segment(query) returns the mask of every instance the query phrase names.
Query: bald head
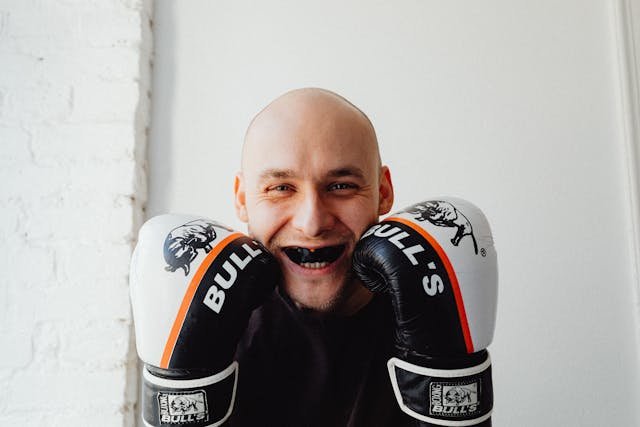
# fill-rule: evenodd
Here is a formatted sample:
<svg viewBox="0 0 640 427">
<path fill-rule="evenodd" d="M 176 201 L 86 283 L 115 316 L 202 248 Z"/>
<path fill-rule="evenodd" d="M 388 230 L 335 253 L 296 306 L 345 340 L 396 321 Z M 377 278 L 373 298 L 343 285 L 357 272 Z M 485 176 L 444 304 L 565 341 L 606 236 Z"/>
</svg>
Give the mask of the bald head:
<svg viewBox="0 0 640 427">
<path fill-rule="evenodd" d="M 366 114 L 342 96 L 328 90 L 316 88 L 304 88 L 290 91 L 278 97 L 257 114 L 251 122 L 246 133 L 242 153 L 242 169 L 246 169 L 247 163 L 254 151 L 262 151 L 260 146 L 270 140 L 272 136 L 285 132 L 289 133 L 296 132 L 300 138 L 300 143 L 307 143 L 311 136 L 305 138 L 304 132 L 322 133 L 335 132 L 361 144 L 363 150 L 372 154 L 375 158 L 378 168 L 381 164 L 377 139 L 374 127 Z"/>
</svg>

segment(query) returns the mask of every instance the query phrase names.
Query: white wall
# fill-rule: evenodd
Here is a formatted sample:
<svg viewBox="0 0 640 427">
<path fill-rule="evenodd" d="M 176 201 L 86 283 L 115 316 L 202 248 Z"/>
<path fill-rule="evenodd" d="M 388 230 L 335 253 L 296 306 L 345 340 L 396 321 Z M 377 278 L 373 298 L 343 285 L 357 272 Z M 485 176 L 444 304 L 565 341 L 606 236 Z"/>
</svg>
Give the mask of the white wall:
<svg viewBox="0 0 640 427">
<path fill-rule="evenodd" d="M 142 217 L 142 204 L 146 195 L 144 175 L 145 127 L 148 123 L 151 39 L 149 21 L 152 7 L 147 1 L 11 0 L 0 2 L 0 254 L 0 426 L 134 426 L 137 374 L 128 293 L 128 265 L 135 233 Z"/>
<path fill-rule="evenodd" d="M 156 3 L 156 59 L 150 151 L 150 215 L 164 211 L 191 212 L 212 216 L 239 228 L 232 209 L 232 177 L 239 164 L 240 143 L 249 120 L 266 103 L 289 88 L 318 85 L 341 93 L 369 114 L 377 128 L 384 160 L 391 168 L 397 192 L 396 209 L 425 197 L 447 194 L 468 198 L 485 210 L 492 224 L 499 252 L 500 290 L 497 332 L 492 347 L 496 400 L 494 426 L 640 426 L 637 301 L 629 186 L 621 105 L 616 22 L 612 2 L 597 0 L 492 0 L 483 2 L 406 0 L 390 1 L 201 1 L 173 2 L 166 0 Z"/>
</svg>

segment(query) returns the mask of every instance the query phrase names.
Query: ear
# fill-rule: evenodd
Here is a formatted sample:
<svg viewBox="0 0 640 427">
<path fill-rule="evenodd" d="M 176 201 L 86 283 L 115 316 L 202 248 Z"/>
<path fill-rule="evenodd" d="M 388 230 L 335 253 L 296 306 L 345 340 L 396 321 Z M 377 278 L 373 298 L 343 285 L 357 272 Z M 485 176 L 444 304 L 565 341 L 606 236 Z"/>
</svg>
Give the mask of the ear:
<svg viewBox="0 0 640 427">
<path fill-rule="evenodd" d="M 234 184 L 235 206 L 236 214 L 238 218 L 243 222 L 248 223 L 248 217 L 246 207 L 246 194 L 245 187 L 244 178 L 241 172 L 238 172 L 235 177 Z"/>
<path fill-rule="evenodd" d="M 380 174 L 379 195 L 379 208 L 378 215 L 383 215 L 387 213 L 391 210 L 393 204 L 394 198 L 394 191 L 389 168 L 386 166 L 382 166 Z"/>
</svg>

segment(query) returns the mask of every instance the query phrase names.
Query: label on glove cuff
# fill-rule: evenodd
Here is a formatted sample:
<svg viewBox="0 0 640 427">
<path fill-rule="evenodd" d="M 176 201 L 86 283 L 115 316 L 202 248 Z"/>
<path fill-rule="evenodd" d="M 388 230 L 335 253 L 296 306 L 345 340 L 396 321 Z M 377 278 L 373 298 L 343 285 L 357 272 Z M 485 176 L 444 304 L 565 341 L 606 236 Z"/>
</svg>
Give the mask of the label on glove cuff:
<svg viewBox="0 0 640 427">
<path fill-rule="evenodd" d="M 475 378 L 477 379 L 460 382 L 444 382 L 434 381 L 429 384 L 429 411 L 430 415 L 438 416 L 452 419 L 469 416 L 476 417 L 480 412 L 480 402 L 478 397 L 481 387 L 481 378 Z"/>
<path fill-rule="evenodd" d="M 217 427 L 224 423 L 232 413 L 234 405 L 238 376 L 238 363 L 234 362 L 219 374 L 204 378 L 188 380 L 180 380 L 161 378 L 153 375 L 146 368 L 143 372 L 142 397 L 142 416 L 145 426 L 152 427 Z"/>
<path fill-rule="evenodd" d="M 208 408 L 205 390 L 194 390 L 189 392 L 158 392 L 157 396 L 159 413 L 159 420 L 161 424 L 184 424 L 208 421 Z"/>
<path fill-rule="evenodd" d="M 490 417 L 493 404 L 493 397 L 490 359 L 475 367 L 451 370 L 424 368 L 393 357 L 388 363 L 389 372 L 395 395 L 402 411 L 417 419 L 434 425 L 460 427 L 477 425 Z"/>
</svg>

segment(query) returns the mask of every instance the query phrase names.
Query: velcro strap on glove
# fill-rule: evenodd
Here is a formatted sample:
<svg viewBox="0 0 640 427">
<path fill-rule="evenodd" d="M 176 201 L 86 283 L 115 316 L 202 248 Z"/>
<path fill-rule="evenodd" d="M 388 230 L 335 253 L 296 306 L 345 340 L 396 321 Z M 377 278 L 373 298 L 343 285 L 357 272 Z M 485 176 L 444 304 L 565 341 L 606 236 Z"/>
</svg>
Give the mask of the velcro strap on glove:
<svg viewBox="0 0 640 427">
<path fill-rule="evenodd" d="M 387 364 L 394 392 L 401 410 L 416 419 L 439 426 L 447 426 L 458 427 L 477 425 L 490 418 L 493 405 L 493 394 L 490 357 L 487 355 L 486 361 L 476 366 L 460 369 L 435 369 L 418 366 L 396 358 L 391 358 Z"/>
<path fill-rule="evenodd" d="M 145 367 L 143 373 L 142 398 L 142 416 L 145 426 L 150 427 L 166 426 L 171 427 L 214 427 L 219 426 L 227 420 L 233 411 L 238 377 L 238 363 L 234 362 L 218 374 L 203 378 L 184 380 L 167 379 L 156 376 L 149 372 Z"/>
</svg>

